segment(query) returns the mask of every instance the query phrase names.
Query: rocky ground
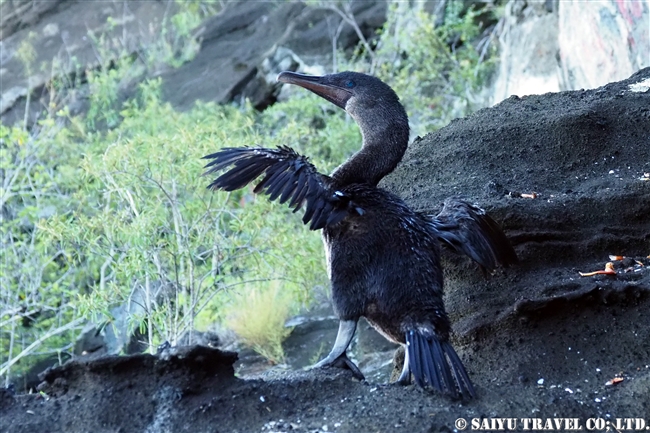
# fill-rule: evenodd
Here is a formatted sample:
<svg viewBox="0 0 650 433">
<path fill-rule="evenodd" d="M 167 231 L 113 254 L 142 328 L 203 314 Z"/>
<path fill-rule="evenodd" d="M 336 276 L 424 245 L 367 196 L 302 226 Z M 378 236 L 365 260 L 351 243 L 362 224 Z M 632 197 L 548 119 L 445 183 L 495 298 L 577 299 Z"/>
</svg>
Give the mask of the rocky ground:
<svg viewBox="0 0 650 433">
<path fill-rule="evenodd" d="M 402 196 L 416 209 L 434 212 L 446 196 L 465 195 L 485 207 L 505 229 L 522 262 L 485 279 L 469 261 L 446 253 L 446 303 L 454 328 L 454 343 L 477 389 L 477 399 L 460 403 L 417 388 L 388 385 L 369 376 L 368 382 L 357 382 L 345 371 L 276 371 L 254 380 L 234 376 L 235 354 L 202 347 L 170 349 L 157 356 L 108 357 L 92 361 L 75 361 L 44 373 L 40 394 L 18 395 L 0 390 L 0 432 L 272 432 L 458 431 L 457 418 L 517 417 L 519 430 L 525 427 L 521 418 L 576 417 L 584 430 L 589 419 L 641 418 L 650 423 L 650 240 L 650 67 L 626 80 L 595 89 L 509 99 L 415 141 L 398 169 L 382 185 Z M 603 269 L 611 254 L 627 257 L 613 262 L 617 274 L 582 277 L 578 273 Z"/>
</svg>

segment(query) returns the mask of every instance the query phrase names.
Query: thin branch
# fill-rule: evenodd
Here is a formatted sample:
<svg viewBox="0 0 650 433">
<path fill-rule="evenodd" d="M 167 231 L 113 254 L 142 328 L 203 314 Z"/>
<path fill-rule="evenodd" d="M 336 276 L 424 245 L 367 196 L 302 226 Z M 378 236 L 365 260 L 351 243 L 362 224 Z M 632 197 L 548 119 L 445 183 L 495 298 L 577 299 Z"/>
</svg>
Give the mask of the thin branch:
<svg viewBox="0 0 650 433">
<path fill-rule="evenodd" d="M 375 54 L 360 28 L 357 22 L 349 5 L 347 2 L 344 6 L 345 12 L 336 6 L 332 5 L 324 6 L 324 9 L 332 11 L 336 13 L 348 24 L 352 27 L 366 50 L 366 51 L 374 62 Z"/>
<path fill-rule="evenodd" d="M 63 326 L 49 331 L 44 334 L 27 347 L 15 357 L 4 363 L 0 368 L 0 376 L 8 372 L 10 368 L 24 357 L 28 355 L 37 347 L 50 338 L 57 335 L 75 328 L 80 324 L 84 322 L 85 318 L 78 318 Z"/>
</svg>

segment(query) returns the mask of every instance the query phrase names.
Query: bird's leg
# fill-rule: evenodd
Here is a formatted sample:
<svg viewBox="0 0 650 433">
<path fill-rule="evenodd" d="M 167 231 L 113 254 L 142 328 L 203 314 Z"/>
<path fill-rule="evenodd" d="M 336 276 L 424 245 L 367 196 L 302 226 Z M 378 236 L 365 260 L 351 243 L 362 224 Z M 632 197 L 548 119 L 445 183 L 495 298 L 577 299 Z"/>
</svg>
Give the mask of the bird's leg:
<svg viewBox="0 0 650 433">
<path fill-rule="evenodd" d="M 404 360 L 402 370 L 399 377 L 396 381 L 397 384 L 404 385 L 409 385 L 411 382 L 411 377 L 409 363 L 409 354 L 408 350 L 404 350 Z"/>
<path fill-rule="evenodd" d="M 353 337 L 356 330 L 357 320 L 341 320 L 339 323 L 339 327 L 336 339 L 333 347 L 327 357 L 322 360 L 310 368 L 336 367 L 341 368 L 347 368 L 351 370 L 354 377 L 360 380 L 366 379 L 360 370 L 346 355 L 346 351 Z"/>
</svg>

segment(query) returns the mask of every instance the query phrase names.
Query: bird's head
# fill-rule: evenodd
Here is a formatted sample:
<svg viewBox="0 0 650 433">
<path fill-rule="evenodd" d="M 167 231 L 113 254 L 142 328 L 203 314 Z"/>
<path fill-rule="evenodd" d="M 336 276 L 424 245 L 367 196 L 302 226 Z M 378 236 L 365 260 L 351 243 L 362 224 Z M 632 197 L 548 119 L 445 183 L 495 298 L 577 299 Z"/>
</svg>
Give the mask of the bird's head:
<svg viewBox="0 0 650 433">
<path fill-rule="evenodd" d="M 332 177 L 343 184 L 362 182 L 375 185 L 386 175 L 394 169 L 402 158 L 407 148 L 409 137 L 409 126 L 406 112 L 395 92 L 385 83 L 373 76 L 354 72 L 345 72 L 320 76 L 312 76 L 289 72 L 281 72 L 278 77 L 279 82 L 297 85 L 309 90 L 345 110 L 356 122 L 360 128 L 363 140 L 363 146 L 360 150 L 332 173 Z"/>
<path fill-rule="evenodd" d="M 278 81 L 289 84 L 295 84 L 311 91 L 348 112 L 357 122 L 361 126 L 368 121 L 383 121 L 390 115 L 390 118 L 403 117 L 407 124 L 406 114 L 396 94 L 391 87 L 376 77 L 360 73 L 347 71 L 339 73 L 320 76 L 312 76 L 287 71 L 279 74 Z"/>
</svg>

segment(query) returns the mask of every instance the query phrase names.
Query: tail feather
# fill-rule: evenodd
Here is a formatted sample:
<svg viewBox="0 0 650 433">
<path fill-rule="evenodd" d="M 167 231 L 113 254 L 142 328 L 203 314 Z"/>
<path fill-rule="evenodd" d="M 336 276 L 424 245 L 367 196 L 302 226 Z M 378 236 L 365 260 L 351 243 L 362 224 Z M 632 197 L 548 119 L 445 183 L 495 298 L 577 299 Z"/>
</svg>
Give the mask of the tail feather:
<svg viewBox="0 0 650 433">
<path fill-rule="evenodd" d="M 423 367 L 424 378 L 423 382 L 427 382 L 434 388 L 440 390 L 445 389 L 445 387 L 441 381 L 440 375 L 437 366 L 436 362 L 432 356 L 434 351 L 428 350 L 426 343 L 424 344 L 420 344 L 420 352 L 422 356 L 423 360 Z"/>
<path fill-rule="evenodd" d="M 407 335 L 407 350 L 412 349 L 409 351 L 415 354 L 419 354 L 416 356 L 410 356 L 409 362 L 411 363 L 410 367 L 417 385 L 424 388 L 426 384 L 424 380 L 425 375 L 423 368 L 423 357 L 419 356 L 420 353 L 422 353 L 422 349 L 420 347 L 421 339 L 417 338 L 413 338 L 409 342 L 408 337 L 414 333 L 411 330 Z"/>
<path fill-rule="evenodd" d="M 463 365 L 462 362 L 453 348 L 447 341 L 443 347 L 443 348 L 451 363 L 460 367 L 460 368 L 451 369 L 455 377 L 456 381 L 459 385 L 460 389 L 466 389 L 469 394 L 473 397 L 475 397 L 475 392 L 473 386 Z"/>
<path fill-rule="evenodd" d="M 445 358 L 445 355 L 444 347 L 450 347 L 449 342 L 445 344 L 448 345 L 443 347 L 439 341 L 435 338 L 432 338 L 431 341 L 433 347 L 432 354 L 433 352 L 434 368 L 441 370 L 440 371 L 440 375 L 442 378 L 442 384 L 443 389 L 455 389 L 455 385 L 454 380 L 450 371 L 447 367 L 447 362 Z M 460 365 L 462 366 L 462 362 Z"/>
<path fill-rule="evenodd" d="M 466 399 L 475 398 L 475 391 L 467 373 L 460 359 L 451 345 L 448 341 L 440 341 L 434 336 L 426 336 L 415 330 L 411 330 L 406 333 L 407 348 L 410 370 L 414 377 L 416 383 L 423 388 L 429 386 L 455 399 L 459 398 Z"/>
</svg>

